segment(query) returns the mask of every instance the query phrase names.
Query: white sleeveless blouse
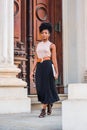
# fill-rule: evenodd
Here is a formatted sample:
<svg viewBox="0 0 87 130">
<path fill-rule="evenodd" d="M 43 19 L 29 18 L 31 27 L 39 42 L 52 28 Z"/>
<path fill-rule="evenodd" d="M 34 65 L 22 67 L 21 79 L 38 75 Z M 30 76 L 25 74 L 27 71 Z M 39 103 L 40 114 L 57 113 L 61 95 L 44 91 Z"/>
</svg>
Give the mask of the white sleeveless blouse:
<svg viewBox="0 0 87 130">
<path fill-rule="evenodd" d="M 51 57 L 50 45 L 53 44 L 49 41 L 45 42 L 41 41 L 43 42 L 39 42 L 37 46 L 36 51 L 38 58 Z"/>
</svg>

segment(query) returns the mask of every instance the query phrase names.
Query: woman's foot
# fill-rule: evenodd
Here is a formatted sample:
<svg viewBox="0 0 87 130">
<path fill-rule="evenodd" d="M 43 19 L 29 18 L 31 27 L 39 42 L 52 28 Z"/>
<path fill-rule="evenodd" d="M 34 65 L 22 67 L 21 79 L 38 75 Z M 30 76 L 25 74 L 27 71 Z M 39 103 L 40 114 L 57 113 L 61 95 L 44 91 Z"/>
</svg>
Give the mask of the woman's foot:
<svg viewBox="0 0 87 130">
<path fill-rule="evenodd" d="M 52 111 L 52 108 L 53 104 L 48 104 L 47 107 L 47 114 L 50 115 L 51 115 Z"/>
<path fill-rule="evenodd" d="M 42 109 L 40 114 L 39 117 L 40 118 L 42 118 L 46 116 L 46 109 Z"/>
</svg>

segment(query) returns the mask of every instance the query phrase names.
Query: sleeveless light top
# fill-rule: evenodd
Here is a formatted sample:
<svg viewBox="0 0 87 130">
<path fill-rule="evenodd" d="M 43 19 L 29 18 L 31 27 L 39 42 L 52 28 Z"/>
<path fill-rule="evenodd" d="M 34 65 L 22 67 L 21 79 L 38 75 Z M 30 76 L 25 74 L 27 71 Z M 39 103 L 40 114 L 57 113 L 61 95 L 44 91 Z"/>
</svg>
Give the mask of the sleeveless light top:
<svg viewBox="0 0 87 130">
<path fill-rule="evenodd" d="M 49 41 L 45 42 L 41 41 L 43 42 L 39 42 L 37 46 L 36 51 L 38 58 L 51 57 L 50 45 L 53 44 Z"/>
</svg>

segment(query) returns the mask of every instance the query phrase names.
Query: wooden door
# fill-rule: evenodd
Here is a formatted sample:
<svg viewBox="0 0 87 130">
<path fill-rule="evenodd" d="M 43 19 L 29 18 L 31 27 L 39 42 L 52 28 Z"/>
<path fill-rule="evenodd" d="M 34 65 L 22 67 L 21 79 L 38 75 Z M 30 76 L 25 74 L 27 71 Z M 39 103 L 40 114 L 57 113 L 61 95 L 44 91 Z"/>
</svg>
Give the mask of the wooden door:
<svg viewBox="0 0 87 130">
<path fill-rule="evenodd" d="M 29 68 L 30 66 L 29 74 L 32 69 L 34 58 L 35 48 L 36 44 L 40 41 L 39 30 L 39 24 L 40 26 L 41 22 L 48 21 L 52 23 L 53 25 L 53 31 L 51 37 L 51 41 L 56 44 L 57 50 L 57 57 L 59 72 L 59 79 L 57 85 L 59 93 L 63 93 L 63 62 L 62 58 L 63 60 L 62 53 L 62 0 L 52 0 L 54 1 L 46 0 L 31 0 L 33 1 L 28 1 L 27 5 L 27 9 L 28 13 L 27 11 L 28 16 L 26 17 L 28 17 L 27 24 L 28 28 L 27 33 L 28 49 L 29 57 L 28 62 L 29 60 Z M 29 90 L 30 94 L 36 94 L 36 90 L 34 82 L 30 81 L 29 86 Z"/>
<path fill-rule="evenodd" d="M 51 0 L 53 1 L 47 0 L 14 0 L 14 37 L 15 41 L 14 46 L 14 51 L 15 55 L 14 60 L 15 64 L 21 69 L 21 73 L 18 76 L 18 77 L 23 79 L 23 80 L 27 81 L 28 93 L 29 94 L 36 94 L 36 89 L 35 84 L 32 80 L 31 82 L 29 77 L 30 73 L 30 72 L 32 69 L 34 58 L 35 52 L 35 48 L 36 44 L 40 41 L 39 30 L 39 26 L 42 22 L 47 21 L 51 22 L 53 26 L 53 30 L 50 41 L 51 40 L 56 46 L 57 48 L 57 57 L 59 72 L 59 79 L 57 85 L 58 91 L 59 93 L 63 93 L 63 57 L 62 52 L 63 54 L 62 47 L 62 0 Z"/>
<path fill-rule="evenodd" d="M 27 51 L 26 47 L 27 49 L 26 38 L 26 0 L 25 1 L 23 0 L 14 0 L 14 63 L 21 69 L 21 73 L 17 76 L 20 78 L 24 80 L 25 81 L 27 81 L 27 76 L 28 78 L 26 69 L 27 59 L 27 54 L 26 49 Z"/>
<path fill-rule="evenodd" d="M 27 25 L 28 26 L 27 35 L 28 43 L 29 47 L 28 45 L 29 59 L 30 69 L 29 73 L 32 69 L 34 58 L 35 48 L 36 44 L 40 41 L 39 30 L 39 25 L 42 23 L 40 22 L 49 21 L 49 0 L 33 0 L 31 1 L 27 1 L 28 3 L 27 2 L 28 13 L 27 11 L 28 16 Z M 30 90 L 30 94 L 36 94 L 36 90 L 35 83 L 32 81 L 30 81 L 30 85 L 29 85 L 30 87 L 29 92 Z"/>
<path fill-rule="evenodd" d="M 54 0 L 54 2 L 53 0 L 51 4 L 50 2 L 49 8 L 50 7 L 49 11 L 50 9 L 50 14 L 51 18 L 50 21 L 52 22 L 54 29 L 53 28 L 53 33 L 51 37 L 51 40 L 56 44 L 57 52 L 57 57 L 58 67 L 59 73 L 59 77 L 56 83 L 57 83 L 58 94 L 59 93 L 64 93 L 63 78 L 63 52 L 62 37 L 62 0 Z"/>
</svg>

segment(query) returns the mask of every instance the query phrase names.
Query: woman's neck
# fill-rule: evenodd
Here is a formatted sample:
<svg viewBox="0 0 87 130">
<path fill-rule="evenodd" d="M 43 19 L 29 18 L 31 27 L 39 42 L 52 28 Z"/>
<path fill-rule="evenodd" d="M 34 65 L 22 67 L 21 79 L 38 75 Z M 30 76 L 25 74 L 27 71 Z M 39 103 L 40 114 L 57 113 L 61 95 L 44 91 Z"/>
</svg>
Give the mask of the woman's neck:
<svg viewBox="0 0 87 130">
<path fill-rule="evenodd" d="M 42 40 L 43 42 L 47 42 L 48 40 L 47 38 L 46 40 Z"/>
</svg>

